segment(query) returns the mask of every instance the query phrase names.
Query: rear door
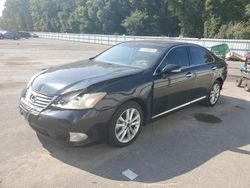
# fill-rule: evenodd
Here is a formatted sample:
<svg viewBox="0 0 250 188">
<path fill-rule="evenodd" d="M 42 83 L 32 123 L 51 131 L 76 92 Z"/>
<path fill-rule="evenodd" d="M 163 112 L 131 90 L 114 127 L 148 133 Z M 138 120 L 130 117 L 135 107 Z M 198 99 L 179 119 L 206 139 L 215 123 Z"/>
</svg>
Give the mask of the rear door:
<svg viewBox="0 0 250 188">
<path fill-rule="evenodd" d="M 194 100 L 208 95 L 209 90 L 213 83 L 213 80 L 215 72 L 217 68 L 214 63 L 214 61 L 215 61 L 213 57 L 207 50 L 202 48 L 203 47 L 195 46 L 189 46 L 188 48 L 190 56 L 191 63 L 190 67 L 191 67 L 193 72 L 195 75 L 194 87 L 192 91 L 191 100 Z"/>
<path fill-rule="evenodd" d="M 158 69 L 154 78 L 153 111 L 153 115 L 154 117 L 160 114 L 180 106 L 189 102 L 191 98 L 191 91 L 193 87 L 194 83 L 194 75 L 189 65 L 189 58 L 186 46 L 179 46 L 181 47 L 176 47 L 169 52 Z M 159 73 L 161 69 L 165 67 L 168 64 L 175 64 L 180 67 L 179 72 L 170 72 L 163 76 Z"/>
</svg>

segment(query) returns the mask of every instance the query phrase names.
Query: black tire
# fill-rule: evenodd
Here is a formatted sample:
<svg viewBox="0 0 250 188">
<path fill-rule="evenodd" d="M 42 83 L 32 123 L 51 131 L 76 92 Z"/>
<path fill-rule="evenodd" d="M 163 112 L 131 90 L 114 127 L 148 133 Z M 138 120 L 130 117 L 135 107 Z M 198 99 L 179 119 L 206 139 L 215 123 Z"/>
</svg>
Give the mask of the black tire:
<svg viewBox="0 0 250 188">
<path fill-rule="evenodd" d="M 109 144 L 118 147 L 123 147 L 128 145 L 135 141 L 135 140 L 139 134 L 142 126 L 143 124 L 144 117 L 143 116 L 143 112 L 141 107 L 138 103 L 131 101 L 129 101 L 120 106 L 116 112 L 114 114 L 110 123 L 110 125 L 108 128 L 108 140 Z M 132 108 L 135 109 L 136 109 L 140 116 L 140 122 L 139 127 L 134 137 L 129 141 L 124 143 L 124 142 L 119 141 L 116 135 L 116 128 L 119 117 L 127 110 Z M 128 130 L 127 131 L 128 133 Z M 130 130 L 129 131 L 130 133 Z M 126 134 L 127 136 L 127 133 Z"/>
<path fill-rule="evenodd" d="M 247 81 L 244 86 L 245 91 L 250 92 L 250 81 Z"/>
<path fill-rule="evenodd" d="M 220 97 L 221 84 L 220 83 L 217 79 L 212 86 L 207 97 L 204 101 L 203 104 L 205 104 L 207 106 L 212 107 L 216 105 Z M 211 100 L 211 91 L 212 93 L 214 86 L 215 88 L 215 85 L 219 86 L 220 89 L 219 90 L 218 96 L 215 102 L 212 103 Z"/>
<path fill-rule="evenodd" d="M 237 87 L 240 87 L 242 83 L 242 79 L 241 78 L 237 78 L 239 79 L 236 79 L 235 84 Z"/>
</svg>

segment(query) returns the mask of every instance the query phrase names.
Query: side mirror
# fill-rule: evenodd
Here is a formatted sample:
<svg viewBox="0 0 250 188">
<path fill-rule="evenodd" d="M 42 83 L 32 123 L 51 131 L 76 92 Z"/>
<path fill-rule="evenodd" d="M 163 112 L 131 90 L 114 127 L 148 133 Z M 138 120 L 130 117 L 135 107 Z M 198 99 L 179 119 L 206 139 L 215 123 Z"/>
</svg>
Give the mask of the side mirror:
<svg viewBox="0 0 250 188">
<path fill-rule="evenodd" d="M 161 71 L 161 73 L 166 73 L 171 72 L 176 73 L 181 72 L 180 66 L 173 64 L 167 64 Z"/>
</svg>

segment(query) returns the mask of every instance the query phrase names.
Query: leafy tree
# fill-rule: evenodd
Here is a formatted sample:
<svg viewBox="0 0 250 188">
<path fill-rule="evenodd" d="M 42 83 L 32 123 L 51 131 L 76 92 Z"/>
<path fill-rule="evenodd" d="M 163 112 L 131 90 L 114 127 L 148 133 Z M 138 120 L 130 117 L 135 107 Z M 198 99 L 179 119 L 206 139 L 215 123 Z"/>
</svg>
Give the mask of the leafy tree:
<svg viewBox="0 0 250 188">
<path fill-rule="evenodd" d="M 32 30 L 32 22 L 30 13 L 29 4 L 28 0 L 7 0 L 5 4 L 5 8 L 3 12 L 3 20 L 2 22 L 7 29 L 12 30 L 21 30 L 23 29 Z"/>
<path fill-rule="evenodd" d="M 206 16 L 206 20 L 204 24 L 205 26 L 204 33 L 205 37 L 214 38 L 214 36 L 215 38 L 217 33 L 222 32 L 221 29 L 225 29 L 227 24 L 233 25 L 233 23 L 239 23 L 243 21 L 244 23 L 245 19 L 245 8 L 248 2 L 248 0 L 206 0 L 205 4 Z"/>
<path fill-rule="evenodd" d="M 166 36 L 177 36 L 181 34 L 186 37 L 207 37 L 212 38 L 216 37 L 223 38 L 240 38 L 249 39 L 250 11 L 250 5 L 249 0 L 6 0 L 5 7 L 2 18 L 0 16 L 0 28 L 8 30 L 29 30 L 57 32 L 92 33 L 109 34 L 120 34 Z"/>
<path fill-rule="evenodd" d="M 134 35 L 143 34 L 142 31 L 145 31 L 146 24 L 145 23 L 147 22 L 148 16 L 144 11 L 144 13 L 138 10 L 135 10 L 135 11 L 131 13 L 131 15 L 124 20 L 122 24 L 127 30 L 129 34 Z"/>
<path fill-rule="evenodd" d="M 250 3 L 246 5 L 245 8 L 245 17 L 249 19 L 250 22 Z"/>
<path fill-rule="evenodd" d="M 123 21 L 122 25 L 126 28 L 128 33 L 130 34 L 137 35 L 176 35 L 176 33 L 179 33 L 178 23 L 176 17 L 172 15 L 168 8 L 168 1 L 166 0 L 140 0 L 142 1 L 134 0 L 130 0 L 131 8 L 131 12 L 129 16 Z"/>
<path fill-rule="evenodd" d="M 201 37 L 203 36 L 204 26 L 205 0 L 177 0 L 179 1 L 174 0 L 170 0 L 169 3 L 169 7 L 173 14 L 177 16 L 179 20 L 179 25 L 181 29 L 181 33 L 183 36 L 190 37 Z"/>
<path fill-rule="evenodd" d="M 55 32 L 60 31 L 60 26 L 58 20 L 58 13 L 59 7 L 56 2 L 58 1 L 54 0 L 29 0 L 30 2 L 30 7 L 33 24 L 34 30 L 41 31 L 48 31 Z"/>
<path fill-rule="evenodd" d="M 96 33 L 114 34 L 115 33 L 123 34 L 125 32 L 125 28 L 121 25 L 122 21 L 130 12 L 130 6 L 128 0 L 102 0 L 104 1 L 96 0 L 88 0 L 85 5 L 86 9 L 85 16 L 84 18 L 86 22 L 86 26 L 85 29 L 87 32 Z"/>
<path fill-rule="evenodd" d="M 222 25 L 219 32 L 215 35 L 215 39 L 216 38 L 232 39 L 230 38 L 238 39 L 249 39 L 250 37 L 250 25 L 249 23 L 245 23 L 241 22 L 234 24 L 231 21 L 230 23 L 226 25 Z"/>
</svg>

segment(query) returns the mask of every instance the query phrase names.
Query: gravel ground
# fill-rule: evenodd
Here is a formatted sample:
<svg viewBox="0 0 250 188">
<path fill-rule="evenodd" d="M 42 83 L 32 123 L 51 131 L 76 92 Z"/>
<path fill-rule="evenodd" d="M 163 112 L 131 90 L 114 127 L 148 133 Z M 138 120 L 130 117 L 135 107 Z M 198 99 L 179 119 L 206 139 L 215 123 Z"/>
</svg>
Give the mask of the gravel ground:
<svg viewBox="0 0 250 188">
<path fill-rule="evenodd" d="M 106 187 L 220 187 L 250 187 L 250 125 L 249 121 L 250 101 L 250 93 L 245 92 L 242 88 L 236 88 L 233 82 L 239 75 L 239 62 L 229 62 L 229 76 L 226 82 L 218 105 L 213 108 L 209 108 L 196 104 L 177 112 L 154 121 L 144 128 L 135 143 L 125 148 L 113 148 L 103 143 L 85 147 L 74 148 L 39 138 L 19 114 L 17 109 L 20 92 L 32 75 L 45 68 L 69 62 L 88 58 L 107 48 L 107 46 L 74 42 L 39 39 L 31 39 L 18 41 L 6 40 L 0 41 L 0 96 L 1 100 L 0 111 L 0 187 Z M 139 175 L 136 179 L 131 181 L 121 174 L 127 168 Z"/>
</svg>

